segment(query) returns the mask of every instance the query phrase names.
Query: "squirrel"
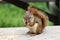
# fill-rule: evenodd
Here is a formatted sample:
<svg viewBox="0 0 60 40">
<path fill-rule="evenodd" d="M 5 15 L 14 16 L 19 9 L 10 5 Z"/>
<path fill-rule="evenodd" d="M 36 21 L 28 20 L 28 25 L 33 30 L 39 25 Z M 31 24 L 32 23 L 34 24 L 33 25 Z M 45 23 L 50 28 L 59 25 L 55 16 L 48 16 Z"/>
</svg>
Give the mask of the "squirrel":
<svg viewBox="0 0 60 40">
<path fill-rule="evenodd" d="M 44 28 L 46 27 L 46 24 L 48 20 L 47 14 L 46 16 L 44 12 L 37 9 L 33 7 L 29 6 L 27 11 L 25 12 L 24 17 L 24 22 L 25 26 L 29 28 L 30 31 L 27 33 L 33 34 L 37 34 L 35 35 L 42 33 Z"/>
</svg>

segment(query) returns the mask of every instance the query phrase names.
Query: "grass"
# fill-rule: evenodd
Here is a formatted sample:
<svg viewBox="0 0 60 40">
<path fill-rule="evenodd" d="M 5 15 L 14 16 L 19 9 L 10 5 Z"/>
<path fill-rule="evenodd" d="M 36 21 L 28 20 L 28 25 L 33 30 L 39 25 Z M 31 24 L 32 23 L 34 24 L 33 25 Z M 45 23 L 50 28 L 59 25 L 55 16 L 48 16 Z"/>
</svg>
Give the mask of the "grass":
<svg viewBox="0 0 60 40">
<path fill-rule="evenodd" d="M 15 6 L 11 4 L 6 4 L 8 3 L 4 4 L 0 4 L 0 27 L 19 27 L 24 26 L 23 22 L 24 10 Z M 44 10 L 47 12 L 50 12 L 47 7 L 46 4 L 47 3 L 43 3 L 35 2 L 33 3 L 28 3 L 31 5 L 35 6 Z M 48 23 L 46 24 L 50 26 L 54 24 L 50 22 L 48 22 Z"/>
<path fill-rule="evenodd" d="M 15 6 L 11 4 L 0 4 L 0 27 L 9 27 L 14 26 L 12 27 L 19 26 L 23 26 L 23 21 L 22 20 L 24 12 L 24 10 Z"/>
</svg>

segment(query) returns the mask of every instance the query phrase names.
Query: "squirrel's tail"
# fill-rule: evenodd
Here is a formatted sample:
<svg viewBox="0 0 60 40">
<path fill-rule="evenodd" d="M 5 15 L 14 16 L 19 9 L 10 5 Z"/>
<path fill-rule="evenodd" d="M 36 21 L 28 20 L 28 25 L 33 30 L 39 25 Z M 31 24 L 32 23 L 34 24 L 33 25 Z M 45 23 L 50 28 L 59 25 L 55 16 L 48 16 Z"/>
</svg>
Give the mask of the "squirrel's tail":
<svg viewBox="0 0 60 40">
<path fill-rule="evenodd" d="M 48 20 L 48 16 L 46 15 L 44 11 L 40 10 L 36 9 L 38 8 L 32 7 L 31 6 L 27 9 L 35 15 L 39 17 L 42 21 L 42 29 L 44 29 L 46 25 Z"/>
<path fill-rule="evenodd" d="M 44 29 L 47 24 L 47 20 L 49 19 L 44 19 L 46 18 L 40 20 L 42 20 L 42 29 Z"/>
</svg>

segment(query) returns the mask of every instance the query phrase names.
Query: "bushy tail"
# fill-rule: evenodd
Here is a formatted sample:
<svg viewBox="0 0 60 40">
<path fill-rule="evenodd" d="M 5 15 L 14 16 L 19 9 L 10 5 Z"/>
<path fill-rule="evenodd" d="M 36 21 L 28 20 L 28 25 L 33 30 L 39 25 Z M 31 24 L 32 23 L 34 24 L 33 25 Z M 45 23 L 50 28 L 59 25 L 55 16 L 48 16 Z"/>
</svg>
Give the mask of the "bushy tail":
<svg viewBox="0 0 60 40">
<path fill-rule="evenodd" d="M 38 16 L 42 21 L 42 29 L 44 29 L 47 23 L 48 19 L 48 18 L 45 12 L 41 10 L 37 10 L 39 9 L 33 7 L 29 7 L 28 10 L 33 13 L 33 14 Z"/>
</svg>

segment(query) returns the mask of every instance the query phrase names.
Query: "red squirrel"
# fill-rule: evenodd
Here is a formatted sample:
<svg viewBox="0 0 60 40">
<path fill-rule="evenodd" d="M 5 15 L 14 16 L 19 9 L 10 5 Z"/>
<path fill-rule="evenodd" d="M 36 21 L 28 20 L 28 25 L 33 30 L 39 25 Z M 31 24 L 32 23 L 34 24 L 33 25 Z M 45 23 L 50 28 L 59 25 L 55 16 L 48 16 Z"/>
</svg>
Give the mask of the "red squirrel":
<svg viewBox="0 0 60 40">
<path fill-rule="evenodd" d="M 30 31 L 28 33 L 34 34 L 38 34 L 42 33 L 44 28 L 46 27 L 46 24 L 48 20 L 47 14 L 46 16 L 44 12 L 37 9 L 33 7 L 29 6 L 27 11 L 25 13 L 24 18 L 24 22 L 25 26 L 29 28 Z"/>
</svg>

